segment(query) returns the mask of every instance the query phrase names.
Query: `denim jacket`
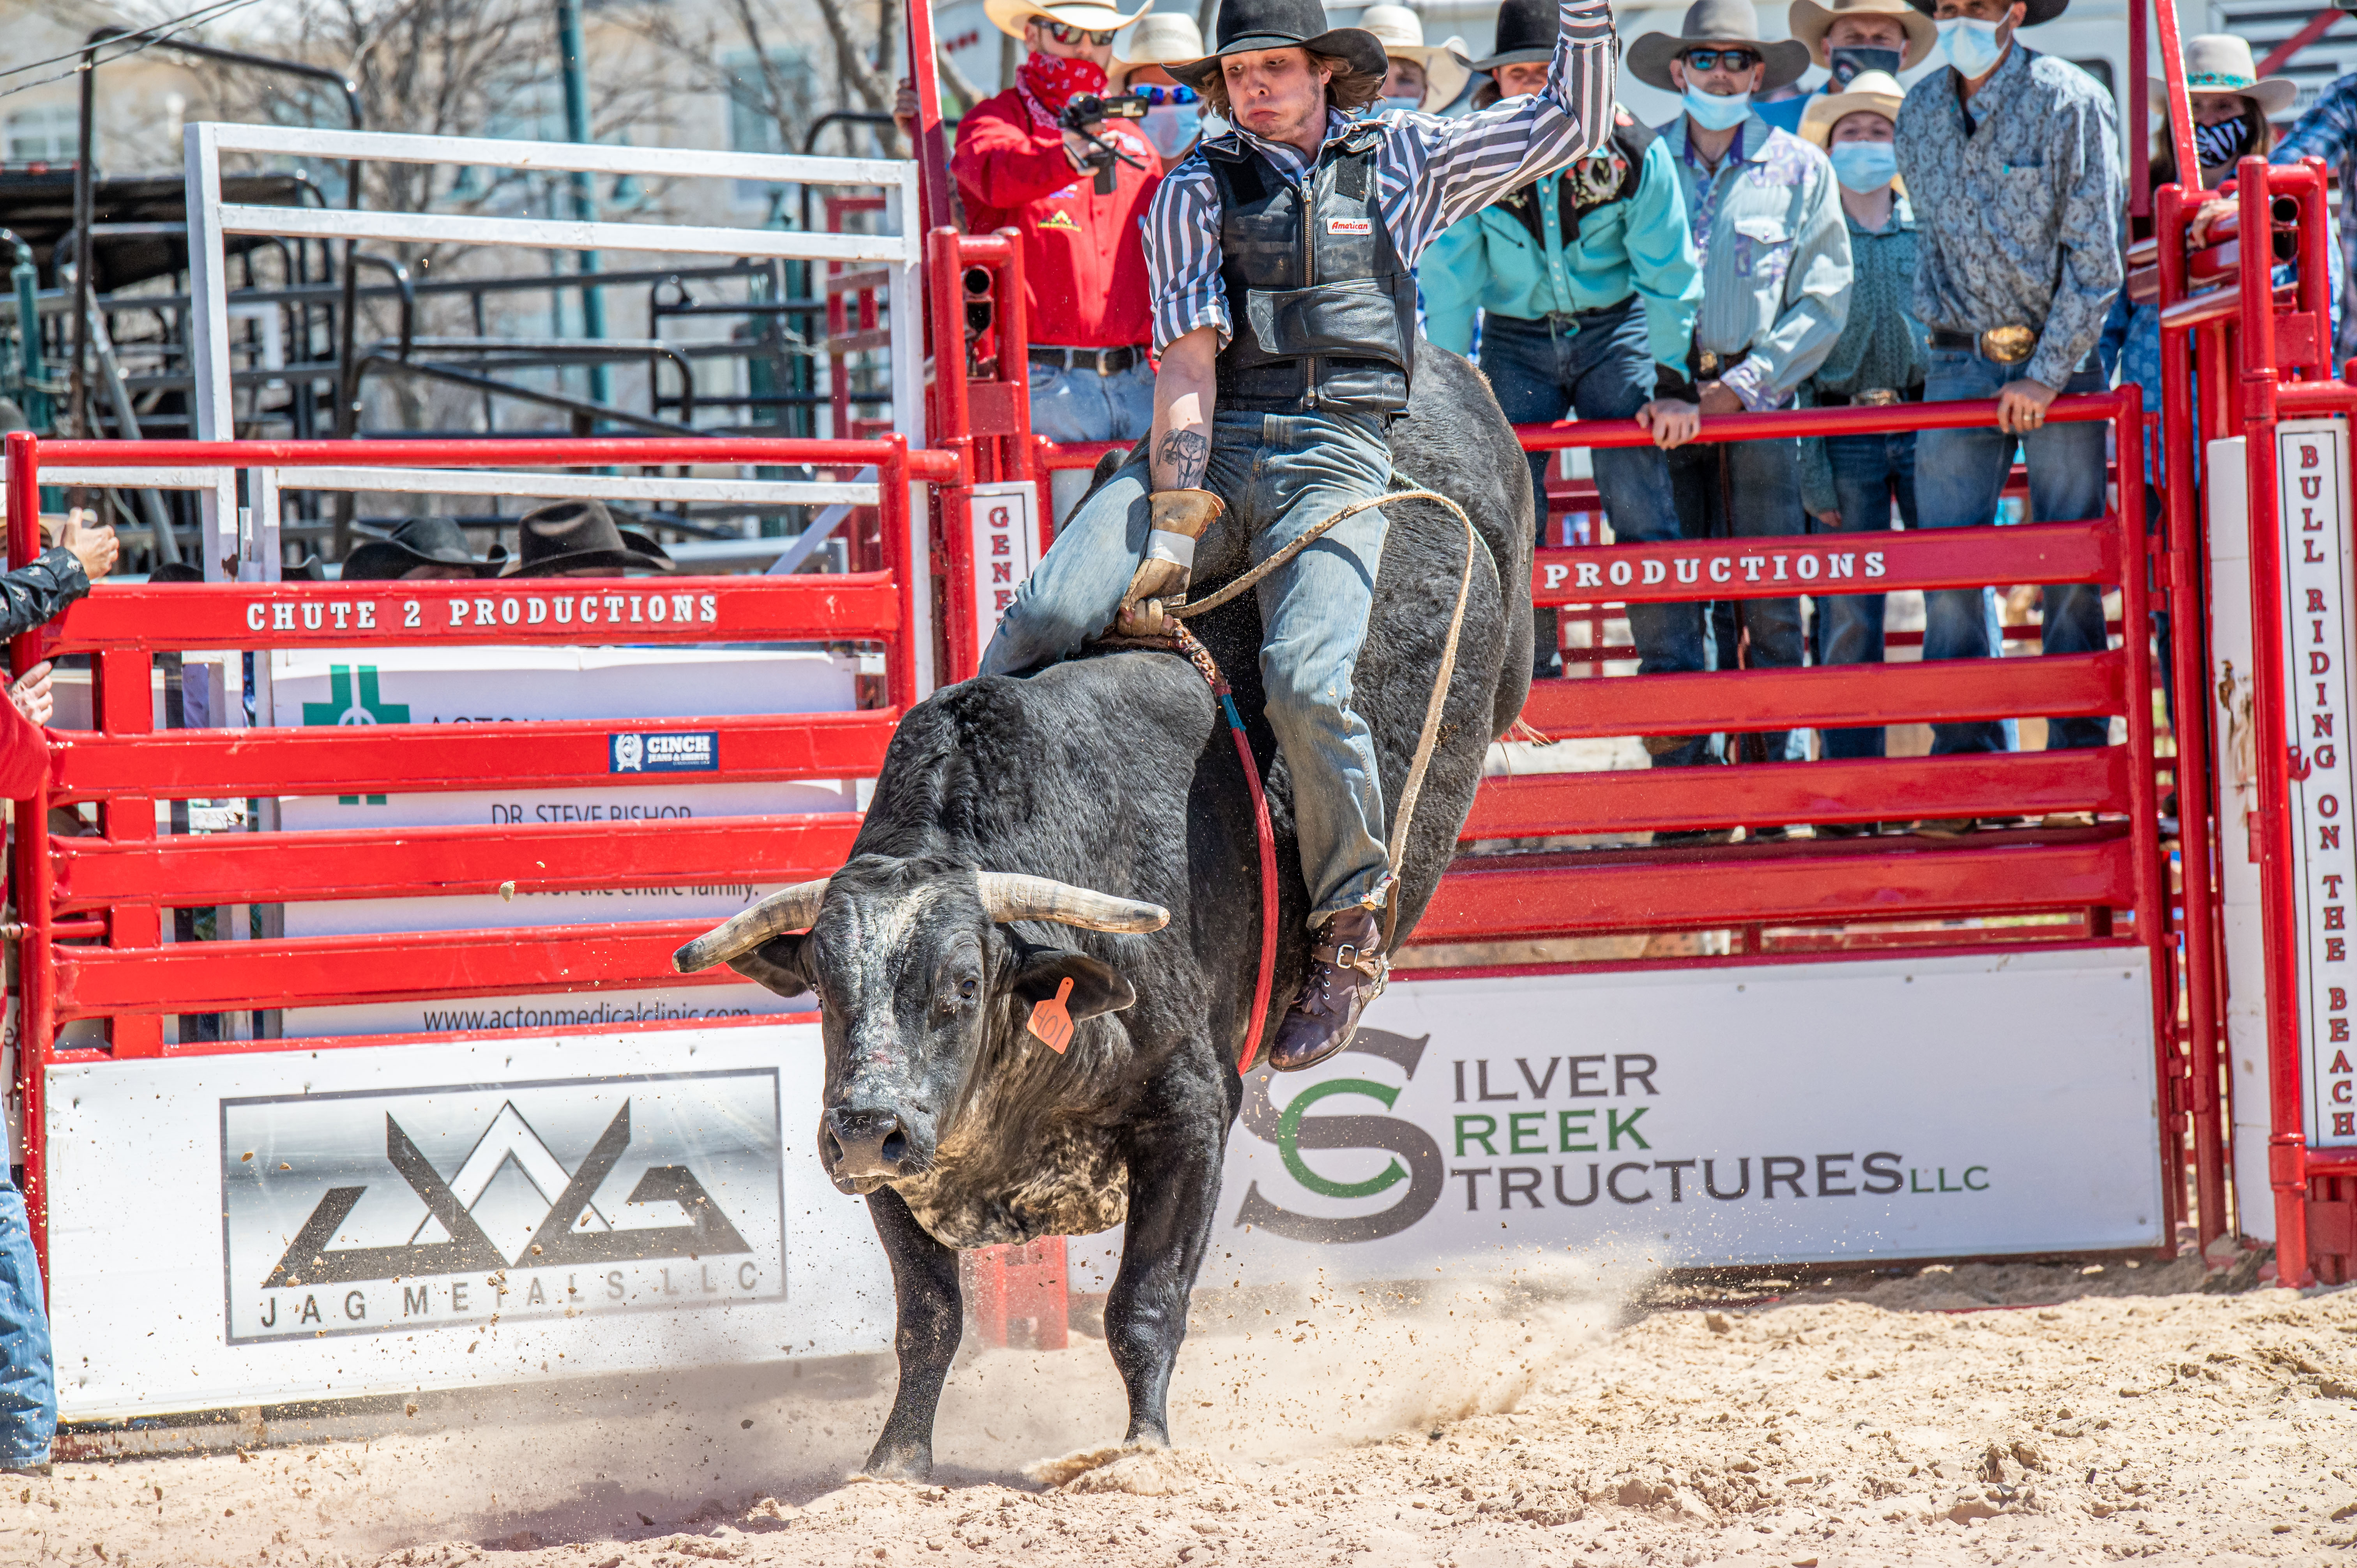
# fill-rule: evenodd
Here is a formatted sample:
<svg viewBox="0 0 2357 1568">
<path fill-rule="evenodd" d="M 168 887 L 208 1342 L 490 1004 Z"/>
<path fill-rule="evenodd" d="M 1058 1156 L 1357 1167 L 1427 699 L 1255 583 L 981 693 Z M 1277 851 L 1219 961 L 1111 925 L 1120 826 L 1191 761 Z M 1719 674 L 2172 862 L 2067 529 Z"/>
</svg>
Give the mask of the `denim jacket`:
<svg viewBox="0 0 2357 1568">
<path fill-rule="evenodd" d="M 1614 306 L 1635 295 L 1642 296 L 1652 356 L 1683 381 L 1702 283 L 1679 182 L 1665 144 L 1656 137 L 1642 155 L 1635 190 L 1627 198 L 1589 209 L 1580 216 L 1577 233 L 1566 246 L 1562 236 L 1558 175 L 1539 180 L 1535 195 L 1546 241 L 1542 251 L 1524 224 L 1498 207 L 1487 208 L 1452 225 L 1429 249 L 1419 270 L 1430 341 L 1461 353 L 1470 351 L 1476 309 L 1529 320 Z"/>
</svg>

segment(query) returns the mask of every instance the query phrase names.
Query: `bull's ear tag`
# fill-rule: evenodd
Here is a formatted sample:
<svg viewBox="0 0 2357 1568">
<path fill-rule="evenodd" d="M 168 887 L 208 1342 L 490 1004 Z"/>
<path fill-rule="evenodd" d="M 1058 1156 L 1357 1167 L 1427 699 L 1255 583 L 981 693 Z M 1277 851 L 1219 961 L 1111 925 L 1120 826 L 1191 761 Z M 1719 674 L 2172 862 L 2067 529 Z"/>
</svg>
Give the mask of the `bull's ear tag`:
<svg viewBox="0 0 2357 1568">
<path fill-rule="evenodd" d="M 1028 1022 L 1028 1029 L 1057 1053 L 1061 1054 L 1068 1048 L 1073 1030 L 1073 1025 L 1065 1002 L 1073 987 L 1073 979 L 1068 975 L 1061 979 L 1057 994 L 1052 998 L 1035 1002 Z"/>
</svg>

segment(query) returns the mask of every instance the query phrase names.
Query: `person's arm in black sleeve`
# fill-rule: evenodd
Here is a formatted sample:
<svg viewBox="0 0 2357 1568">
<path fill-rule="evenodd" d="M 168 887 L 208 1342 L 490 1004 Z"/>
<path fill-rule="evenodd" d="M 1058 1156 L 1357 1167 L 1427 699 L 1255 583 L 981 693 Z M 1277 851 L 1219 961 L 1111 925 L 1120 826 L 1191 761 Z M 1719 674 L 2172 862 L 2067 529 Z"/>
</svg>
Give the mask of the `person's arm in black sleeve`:
<svg viewBox="0 0 2357 1568">
<path fill-rule="evenodd" d="M 0 639 L 13 638 L 40 627 L 59 614 L 67 606 L 88 594 L 91 583 L 79 556 L 61 544 L 46 548 L 33 563 L 0 575 Z"/>
</svg>

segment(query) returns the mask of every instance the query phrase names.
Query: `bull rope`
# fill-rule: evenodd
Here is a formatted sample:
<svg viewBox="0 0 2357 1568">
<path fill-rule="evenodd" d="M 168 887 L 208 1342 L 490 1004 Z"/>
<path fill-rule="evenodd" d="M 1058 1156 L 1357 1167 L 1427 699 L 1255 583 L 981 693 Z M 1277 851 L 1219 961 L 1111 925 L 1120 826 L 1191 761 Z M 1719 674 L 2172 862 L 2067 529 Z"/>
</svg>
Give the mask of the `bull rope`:
<svg viewBox="0 0 2357 1568">
<path fill-rule="evenodd" d="M 1389 502 L 1419 499 L 1434 502 L 1456 516 L 1466 529 L 1467 548 L 1456 599 L 1445 639 L 1441 665 L 1432 690 L 1386 853 L 1394 881 L 1386 896 L 1383 939 L 1387 961 L 1392 951 L 1399 908 L 1397 874 L 1406 838 L 1437 744 L 1447 693 L 1452 682 L 1480 537 L 1469 514 L 1453 499 L 1428 489 L 1393 490 L 1343 507 L 1202 600 L 1164 609 L 1178 621 L 1172 635 L 1180 650 L 1208 682 L 1228 722 L 1254 798 L 1262 876 L 1262 949 L 1250 1030 L 1238 1067 L 1239 1074 L 1248 1071 L 1255 1059 L 1274 980 L 1277 922 L 1276 874 L 1273 828 L 1259 772 L 1227 683 L 1209 650 L 1184 628 L 1183 621 L 1218 608 L 1251 588 L 1350 517 Z"/>
</svg>

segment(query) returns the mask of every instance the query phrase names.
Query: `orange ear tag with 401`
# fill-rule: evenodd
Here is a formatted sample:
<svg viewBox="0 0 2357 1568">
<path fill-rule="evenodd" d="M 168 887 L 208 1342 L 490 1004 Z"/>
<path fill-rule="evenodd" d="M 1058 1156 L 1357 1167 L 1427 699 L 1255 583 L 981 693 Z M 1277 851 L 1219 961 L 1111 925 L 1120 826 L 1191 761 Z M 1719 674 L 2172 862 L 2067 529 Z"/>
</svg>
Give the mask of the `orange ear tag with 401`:
<svg viewBox="0 0 2357 1568">
<path fill-rule="evenodd" d="M 1028 1022 L 1029 1030 L 1060 1056 L 1068 1047 L 1074 1029 L 1065 1001 L 1073 987 L 1073 979 L 1068 975 L 1060 981 L 1057 994 L 1052 998 L 1035 1002 Z"/>
</svg>

